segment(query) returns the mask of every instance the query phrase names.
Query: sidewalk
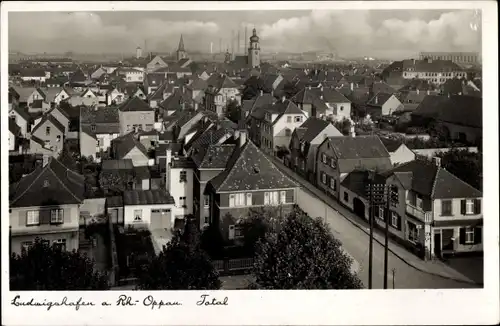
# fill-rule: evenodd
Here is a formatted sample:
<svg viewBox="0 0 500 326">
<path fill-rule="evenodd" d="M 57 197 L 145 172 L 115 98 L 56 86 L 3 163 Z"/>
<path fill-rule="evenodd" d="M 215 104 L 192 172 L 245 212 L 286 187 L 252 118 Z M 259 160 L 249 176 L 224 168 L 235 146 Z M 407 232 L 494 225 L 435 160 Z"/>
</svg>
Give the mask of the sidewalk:
<svg viewBox="0 0 500 326">
<path fill-rule="evenodd" d="M 429 274 L 460 282 L 468 283 L 478 285 L 484 285 L 481 283 L 475 282 L 439 260 L 424 261 L 396 243 L 391 239 L 389 239 L 389 251 L 408 265 L 422 272 Z M 275 163 L 277 167 L 302 186 L 303 190 L 310 192 L 345 218 L 355 226 L 364 232 L 369 236 L 369 224 L 365 221 L 361 219 L 352 212 L 333 199 L 329 197 L 319 189 L 286 166 L 282 162 L 276 158 L 268 155 L 269 158 Z M 374 229 L 374 240 L 382 246 L 385 246 L 385 236 L 380 229 Z"/>
</svg>

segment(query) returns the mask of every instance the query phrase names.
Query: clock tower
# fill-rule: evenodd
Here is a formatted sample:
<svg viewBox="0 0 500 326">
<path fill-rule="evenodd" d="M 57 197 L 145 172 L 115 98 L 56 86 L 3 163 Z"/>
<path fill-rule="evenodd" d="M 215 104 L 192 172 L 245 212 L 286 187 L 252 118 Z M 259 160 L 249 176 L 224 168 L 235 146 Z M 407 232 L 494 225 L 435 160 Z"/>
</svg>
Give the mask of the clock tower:
<svg viewBox="0 0 500 326">
<path fill-rule="evenodd" d="M 256 33 L 256 29 L 254 27 L 253 31 L 253 35 L 250 37 L 250 41 L 248 51 L 248 65 L 252 68 L 260 67 L 260 51 L 259 38 Z"/>
</svg>

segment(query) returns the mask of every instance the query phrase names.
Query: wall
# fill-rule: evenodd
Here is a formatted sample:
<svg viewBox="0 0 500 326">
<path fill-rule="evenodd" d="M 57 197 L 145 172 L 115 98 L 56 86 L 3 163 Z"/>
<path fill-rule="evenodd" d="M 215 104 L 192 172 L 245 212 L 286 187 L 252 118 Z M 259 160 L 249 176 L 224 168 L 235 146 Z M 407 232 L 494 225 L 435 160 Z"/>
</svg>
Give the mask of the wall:
<svg viewBox="0 0 500 326">
<path fill-rule="evenodd" d="M 124 222 L 125 226 L 130 225 L 134 226 L 135 225 L 150 225 L 151 221 L 151 210 L 158 209 L 170 209 L 174 213 L 175 209 L 174 205 L 170 204 L 152 204 L 148 205 L 124 205 Z M 134 221 L 134 210 L 142 210 L 142 221 Z M 171 225 L 174 225 L 174 214 L 171 214 Z"/>
<path fill-rule="evenodd" d="M 115 134 L 97 134 L 96 137 L 100 140 L 101 146 L 99 146 L 99 149 L 106 151 L 111 147 L 111 141 L 119 137 L 119 134 L 117 133 Z"/>
<path fill-rule="evenodd" d="M 80 155 L 83 157 L 87 157 L 92 156 L 95 160 L 97 144 L 97 140 L 92 137 L 86 133 L 82 132 L 80 132 L 80 139 L 79 143 L 80 149 Z"/>
<path fill-rule="evenodd" d="M 437 199 L 433 200 L 432 207 L 433 213 L 433 217 L 435 221 L 443 221 L 464 220 L 470 220 L 473 222 L 479 219 L 483 218 L 483 214 L 484 204 L 482 198 L 477 198 L 480 200 L 481 206 L 480 214 L 464 215 L 461 212 L 461 200 L 466 198 L 453 198 L 452 201 L 452 216 L 441 216 L 442 210 L 442 199 Z M 467 199 L 473 199 L 472 197 Z"/>
<path fill-rule="evenodd" d="M 44 141 L 49 140 L 48 146 L 53 146 L 53 150 L 57 153 L 60 153 L 62 150 L 64 142 L 64 133 L 58 129 L 56 127 L 53 123 L 48 120 L 46 120 L 35 132 L 33 135 Z M 46 136 L 46 127 L 50 127 L 50 134 Z M 58 136 L 60 137 L 58 142 L 57 137 Z"/>
<path fill-rule="evenodd" d="M 459 132 L 465 134 L 466 140 L 466 141 L 471 143 L 475 143 L 481 139 L 482 135 L 482 129 L 480 128 L 471 127 L 467 126 L 463 126 L 446 122 L 442 122 L 444 123 L 442 124 L 448 128 L 450 133 L 450 137 L 455 140 L 460 140 L 459 136 Z"/>
<path fill-rule="evenodd" d="M 329 115 L 333 115 L 333 118 L 336 120 L 350 119 L 351 117 L 351 104 L 350 102 L 346 102 L 344 103 L 326 103 L 326 104 L 330 110 L 328 110 L 325 114 L 329 116 Z"/>
<path fill-rule="evenodd" d="M 143 130 L 148 130 L 145 125 L 151 125 L 151 128 L 153 128 L 155 121 L 155 114 L 153 110 L 149 111 L 137 111 L 125 112 L 119 111 L 120 130 L 120 134 L 123 135 L 129 132 L 131 129 L 127 130 L 127 126 L 133 129 L 133 125 L 142 125 Z"/>
<path fill-rule="evenodd" d="M 11 212 L 9 215 L 12 234 L 34 234 L 34 235 L 50 231 L 61 231 L 78 230 L 80 210 L 78 205 L 60 205 L 51 207 L 52 206 L 39 207 L 35 206 L 31 207 L 15 208 L 11 208 Z M 50 209 L 64 209 L 64 223 L 59 225 L 43 224 L 35 226 L 26 226 L 27 218 L 27 211 L 40 211 L 40 221 L 41 223 L 44 216 L 50 221 Z"/>
<path fill-rule="evenodd" d="M 285 114 L 278 119 L 272 127 L 273 129 L 274 144 L 274 148 L 277 146 L 284 146 L 288 149 L 291 139 L 291 135 L 295 129 L 295 128 L 300 127 L 307 118 L 307 116 L 298 114 Z M 298 123 L 294 120 L 296 116 L 301 116 L 301 119 Z M 286 131 L 287 127 L 290 131 L 290 136 L 286 136 Z M 288 117 L 291 117 L 291 122 L 287 122 Z"/>
<path fill-rule="evenodd" d="M 10 238 L 11 244 L 11 252 L 19 254 L 21 253 L 21 249 L 22 243 L 30 241 L 30 242 L 34 242 L 35 238 L 38 237 L 51 242 L 61 239 L 66 239 L 66 251 L 79 250 L 79 243 L 78 230 L 75 231 L 67 232 L 61 231 L 63 232 L 41 234 L 35 235 L 30 235 L 14 236 Z"/>
<path fill-rule="evenodd" d="M 9 113 L 11 117 L 14 116 L 15 116 L 16 121 L 15 119 L 16 124 L 20 127 L 22 135 L 26 137 L 26 136 L 28 133 L 28 124 L 16 111 L 12 110 Z"/>
<path fill-rule="evenodd" d="M 385 116 L 386 115 L 390 115 L 398 109 L 402 104 L 393 94 L 382 106 L 382 112 L 381 114 Z"/>
<path fill-rule="evenodd" d="M 402 144 L 395 152 L 391 153 L 390 154 L 391 163 L 394 165 L 395 164 L 400 164 L 405 163 L 411 161 L 415 159 L 415 153 L 406 146 L 406 145 Z"/>
<path fill-rule="evenodd" d="M 64 115 L 57 109 L 53 110 L 52 110 L 50 114 L 57 120 L 65 127 L 65 134 L 66 136 L 69 130 L 69 119 Z"/>
<path fill-rule="evenodd" d="M 131 159 L 133 163 L 134 166 L 148 166 L 149 160 L 147 156 L 141 151 L 136 147 L 135 147 L 130 150 L 130 152 L 125 155 L 122 159 Z"/>
<path fill-rule="evenodd" d="M 167 182 L 169 182 L 169 191 L 171 195 L 175 200 L 176 206 L 178 209 L 179 213 L 184 215 L 193 214 L 193 182 L 194 180 L 193 169 L 177 168 L 170 168 L 170 174 Z M 180 182 L 180 171 L 186 171 L 186 182 Z M 183 208 L 179 197 L 186 197 L 185 203 L 186 207 Z"/>
</svg>

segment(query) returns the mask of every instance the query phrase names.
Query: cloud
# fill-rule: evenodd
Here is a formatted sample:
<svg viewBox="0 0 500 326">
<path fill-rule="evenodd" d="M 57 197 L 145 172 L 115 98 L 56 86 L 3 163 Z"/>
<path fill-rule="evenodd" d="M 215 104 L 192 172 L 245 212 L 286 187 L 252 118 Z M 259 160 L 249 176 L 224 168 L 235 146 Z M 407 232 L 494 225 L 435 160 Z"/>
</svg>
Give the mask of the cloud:
<svg viewBox="0 0 500 326">
<path fill-rule="evenodd" d="M 249 40 L 243 40 L 244 28 L 248 27 L 249 37 L 254 26 L 261 40 L 261 48 L 266 52 L 301 52 L 317 50 L 334 51 L 345 56 L 366 56 L 405 57 L 414 55 L 420 51 L 479 51 L 481 32 L 471 29 L 471 22 L 479 20 L 474 11 L 422 11 L 313 10 L 306 12 L 230 12 L 212 12 L 206 15 L 200 12 L 166 13 L 103 13 L 75 12 L 71 13 L 55 12 L 9 13 L 9 37 L 10 49 L 31 52 L 62 52 L 67 51 L 91 53 L 133 52 L 136 46 L 142 46 L 147 39 L 148 50 L 159 51 L 175 50 L 182 32 L 187 51 L 209 51 L 211 41 L 218 50 L 219 39 L 224 47 L 229 46 L 231 31 L 240 27 L 242 43 L 246 44 Z"/>
</svg>

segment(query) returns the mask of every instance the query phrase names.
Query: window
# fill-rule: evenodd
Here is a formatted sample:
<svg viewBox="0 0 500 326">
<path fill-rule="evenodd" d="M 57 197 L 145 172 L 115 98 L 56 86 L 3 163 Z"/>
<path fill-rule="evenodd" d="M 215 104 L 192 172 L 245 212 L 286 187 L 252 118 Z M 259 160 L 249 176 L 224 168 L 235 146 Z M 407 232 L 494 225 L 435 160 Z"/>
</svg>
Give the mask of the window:
<svg viewBox="0 0 500 326">
<path fill-rule="evenodd" d="M 278 205 L 279 203 L 279 192 L 275 191 L 277 192 L 265 192 L 264 195 L 264 204 L 267 205 Z"/>
<path fill-rule="evenodd" d="M 209 216 L 205 216 L 204 218 L 204 222 L 205 224 L 209 224 Z"/>
<path fill-rule="evenodd" d="M 452 201 L 450 200 L 442 200 L 442 207 L 441 205 L 442 210 L 441 215 L 444 216 L 451 216 L 452 214 Z"/>
<path fill-rule="evenodd" d="M 465 227 L 465 243 L 468 244 L 472 244 L 476 243 L 473 241 L 475 240 L 474 237 L 475 232 L 474 228 L 467 227 L 466 229 Z"/>
<path fill-rule="evenodd" d="M 204 198 L 204 205 L 205 207 L 209 206 L 210 198 L 208 195 L 205 195 Z"/>
<path fill-rule="evenodd" d="M 347 192 L 344 192 L 344 201 L 347 202 L 348 202 L 349 198 L 349 196 Z"/>
<path fill-rule="evenodd" d="M 39 225 L 39 211 L 28 211 L 27 214 L 27 226 L 34 225 Z"/>
<path fill-rule="evenodd" d="M 240 238 L 244 237 L 244 229 L 242 225 L 235 225 L 234 230 L 234 237 L 236 238 Z"/>
<path fill-rule="evenodd" d="M 322 162 L 326 164 L 327 160 L 326 154 L 323 153 L 322 156 Z"/>
<path fill-rule="evenodd" d="M 281 204 L 285 204 L 286 202 L 286 191 L 281 191 L 280 194 L 280 202 Z"/>
<path fill-rule="evenodd" d="M 322 173 L 322 181 L 325 185 L 327 182 L 326 174 L 324 173 Z"/>
<path fill-rule="evenodd" d="M 423 203 L 421 195 L 417 194 L 416 197 L 416 206 L 419 208 L 423 208 Z"/>
<path fill-rule="evenodd" d="M 334 190 L 335 192 L 336 190 L 336 180 L 334 178 L 330 178 L 330 188 Z"/>
<path fill-rule="evenodd" d="M 43 185 L 44 188 L 49 187 L 50 183 L 49 184 L 49 180 L 44 180 Z"/>
<path fill-rule="evenodd" d="M 289 137 L 290 135 L 291 137 L 291 130 L 289 129 L 285 129 L 285 136 Z"/>
<path fill-rule="evenodd" d="M 63 223 L 64 221 L 64 213 L 63 209 L 55 209 L 51 210 L 51 218 L 50 223 L 52 224 L 56 224 Z"/>
<path fill-rule="evenodd" d="M 287 122 L 290 123 L 292 122 L 292 116 L 287 116 Z"/>
<path fill-rule="evenodd" d="M 344 107 L 342 106 L 340 106 L 340 111 L 343 111 Z"/>
<path fill-rule="evenodd" d="M 180 198 L 179 196 L 179 204 L 180 206 L 185 208 L 186 206 L 186 198 L 185 196 L 181 196 Z"/>
<path fill-rule="evenodd" d="M 245 204 L 245 193 L 239 193 L 235 194 L 230 194 L 229 201 L 229 207 L 237 207 L 244 206 Z"/>
<path fill-rule="evenodd" d="M 187 172 L 185 171 L 180 171 L 180 181 L 178 182 L 187 182 Z"/>
<path fill-rule="evenodd" d="M 466 208 L 465 213 L 469 215 L 470 214 L 474 214 L 474 201 L 472 200 L 466 200 L 466 206 L 465 206 Z"/>
<path fill-rule="evenodd" d="M 49 136 L 50 134 L 50 130 L 51 130 L 50 126 L 47 126 L 46 129 L 46 135 Z"/>
<path fill-rule="evenodd" d="M 66 239 L 58 239 L 53 242 L 53 247 L 55 250 L 66 251 Z"/>
<path fill-rule="evenodd" d="M 391 224 L 394 228 L 398 228 L 399 226 L 399 218 L 397 214 L 398 213 L 392 212 L 391 213 Z"/>
<path fill-rule="evenodd" d="M 142 210 L 134 210 L 134 221 L 141 221 L 142 219 Z"/>
<path fill-rule="evenodd" d="M 56 140 L 58 142 L 62 141 L 61 140 L 61 136 L 59 135 L 57 135 Z"/>
<path fill-rule="evenodd" d="M 95 132 L 96 130 L 96 125 L 91 125 L 91 131 Z"/>
<path fill-rule="evenodd" d="M 336 167 L 336 163 L 334 158 L 332 158 L 331 157 L 330 162 L 331 167 L 335 169 Z"/>
<path fill-rule="evenodd" d="M 301 122 L 302 120 L 302 116 L 295 116 L 294 119 L 295 122 Z"/>
<path fill-rule="evenodd" d="M 246 196 L 246 204 L 247 206 L 251 206 L 252 204 L 252 193 L 247 193 Z"/>
<path fill-rule="evenodd" d="M 384 209 L 383 207 L 379 207 L 378 210 L 375 210 L 375 217 L 379 219 L 384 220 Z"/>
<path fill-rule="evenodd" d="M 410 222 L 408 222 L 408 240 L 412 242 L 417 242 L 418 240 L 418 238 L 419 230 L 418 230 L 416 225 Z"/>
</svg>

